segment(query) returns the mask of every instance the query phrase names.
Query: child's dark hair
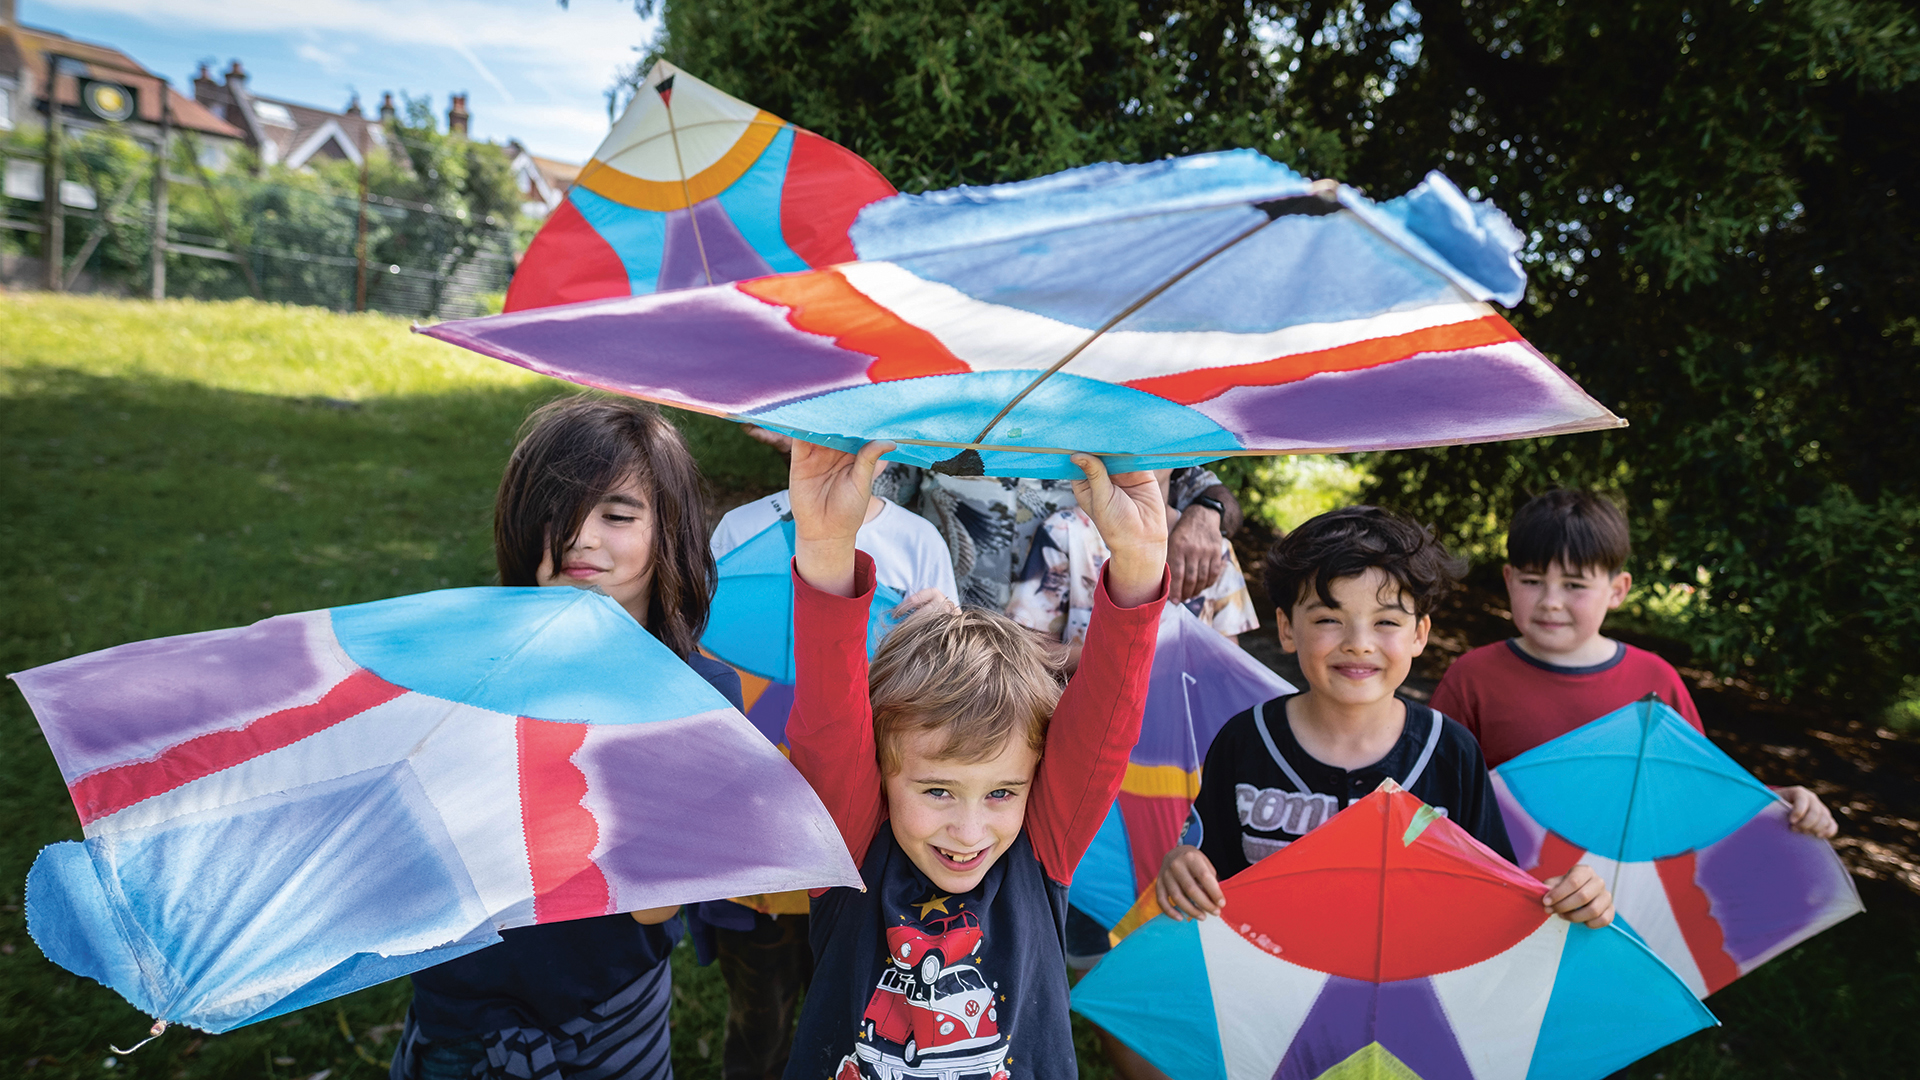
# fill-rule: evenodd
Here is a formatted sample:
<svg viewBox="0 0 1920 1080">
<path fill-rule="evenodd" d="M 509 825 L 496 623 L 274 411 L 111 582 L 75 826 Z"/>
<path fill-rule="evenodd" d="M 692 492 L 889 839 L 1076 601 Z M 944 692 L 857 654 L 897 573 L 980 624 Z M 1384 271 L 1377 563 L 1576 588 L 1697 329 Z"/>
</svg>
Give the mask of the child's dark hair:
<svg viewBox="0 0 1920 1080">
<path fill-rule="evenodd" d="M 1507 535 L 1507 562 L 1517 570 L 1543 572 L 1556 562 L 1566 569 L 1577 572 L 1596 567 L 1614 575 L 1624 569 L 1630 555 L 1630 533 L 1625 514 L 1612 502 L 1592 492 L 1554 488 L 1530 500 L 1514 516 Z"/>
<path fill-rule="evenodd" d="M 653 571 L 646 625 L 652 634 L 684 659 L 694 651 L 705 626 L 716 581 L 715 563 L 708 542 L 704 498 L 697 466 L 678 430 L 653 406 L 632 400 L 582 395 L 550 402 L 529 415 L 504 473 L 496 500 L 494 546 L 502 585 L 535 586 L 543 554 L 560 567 L 566 550 L 599 500 L 632 475 L 649 497 L 654 523 Z"/>
<path fill-rule="evenodd" d="M 1359 576 L 1376 567 L 1397 583 L 1416 616 L 1428 615 L 1466 570 L 1466 560 L 1451 555 L 1436 539 L 1431 530 L 1387 509 L 1362 505 L 1335 510 L 1314 517 L 1275 543 L 1264 561 L 1264 575 L 1269 597 L 1283 616 L 1312 589 L 1326 606 L 1335 605 L 1330 586 L 1337 579 Z"/>
</svg>

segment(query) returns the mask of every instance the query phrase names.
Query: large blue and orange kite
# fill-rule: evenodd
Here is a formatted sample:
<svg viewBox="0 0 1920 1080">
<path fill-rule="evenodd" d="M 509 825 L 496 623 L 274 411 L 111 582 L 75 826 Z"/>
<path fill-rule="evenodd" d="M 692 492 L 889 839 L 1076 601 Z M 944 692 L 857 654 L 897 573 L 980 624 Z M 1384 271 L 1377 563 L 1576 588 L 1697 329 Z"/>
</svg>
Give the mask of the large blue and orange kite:
<svg viewBox="0 0 1920 1080">
<path fill-rule="evenodd" d="M 699 213 L 673 232 L 670 214 L 624 207 L 632 240 L 609 225 L 599 262 L 629 251 L 627 281 L 598 301 L 524 310 L 533 304 L 587 298 L 589 290 L 540 289 L 504 315 L 421 327 L 421 332 L 565 380 L 761 426 L 846 450 L 880 437 L 900 444 L 888 458 L 963 474 L 1074 478 L 1069 451 L 1100 453 L 1113 471 L 1178 467 L 1235 455 L 1395 448 L 1497 440 L 1613 427 L 1622 423 L 1528 344 L 1492 305 L 1516 303 L 1524 293 L 1519 234 L 1496 208 L 1468 198 L 1437 172 L 1405 196 L 1380 203 L 1333 181 L 1311 181 L 1249 149 L 1133 165 L 1099 164 L 1019 183 L 886 198 L 861 208 L 835 264 L 765 260 L 770 275 L 729 280 L 758 268 L 756 260 L 716 261 Z M 732 219 L 743 236 L 775 232 L 743 214 Z M 664 200 L 702 197 L 657 178 Z M 596 199 L 592 169 L 575 191 L 582 205 Z M 801 204 L 791 197 L 780 204 L 781 233 Z M 532 253 L 522 274 L 538 281 L 546 264 Z M 846 219 L 812 218 L 821 237 Z M 556 221 L 551 243 L 559 260 L 565 234 Z"/>
</svg>

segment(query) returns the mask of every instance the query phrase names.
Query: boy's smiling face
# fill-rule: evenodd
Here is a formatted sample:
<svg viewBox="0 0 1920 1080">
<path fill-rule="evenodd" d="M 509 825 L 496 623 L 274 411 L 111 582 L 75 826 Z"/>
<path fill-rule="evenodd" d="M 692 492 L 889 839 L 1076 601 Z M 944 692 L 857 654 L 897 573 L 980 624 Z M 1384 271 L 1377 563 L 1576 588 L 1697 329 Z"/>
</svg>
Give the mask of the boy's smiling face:
<svg viewBox="0 0 1920 1080">
<path fill-rule="evenodd" d="M 1613 654 L 1612 644 L 1599 636 L 1607 612 L 1621 605 L 1631 584 L 1631 576 L 1625 572 L 1611 573 L 1600 567 L 1588 567 L 1574 572 L 1557 561 L 1544 570 L 1521 570 L 1507 564 L 1503 569 L 1514 621 L 1524 650 L 1540 659 L 1569 666 L 1584 666 L 1607 661 Z"/>
<path fill-rule="evenodd" d="M 944 745 L 945 732 L 921 730 L 902 733 L 899 744 L 901 768 L 884 779 L 891 826 L 899 846 L 937 889 L 960 894 L 975 889 L 993 863 L 1012 845 L 1022 828 L 1038 756 L 1023 737 L 1010 736 L 993 759 L 967 763 L 937 755 Z"/>
<path fill-rule="evenodd" d="M 1334 579 L 1329 588 L 1335 603 L 1328 606 L 1310 585 L 1289 612 L 1278 613 L 1278 632 L 1282 647 L 1296 654 L 1311 693 L 1338 707 L 1361 708 L 1387 703 L 1409 673 L 1412 659 L 1421 654 L 1428 639 L 1431 618 L 1415 615 L 1396 581 L 1376 566 L 1357 576 Z"/>
</svg>

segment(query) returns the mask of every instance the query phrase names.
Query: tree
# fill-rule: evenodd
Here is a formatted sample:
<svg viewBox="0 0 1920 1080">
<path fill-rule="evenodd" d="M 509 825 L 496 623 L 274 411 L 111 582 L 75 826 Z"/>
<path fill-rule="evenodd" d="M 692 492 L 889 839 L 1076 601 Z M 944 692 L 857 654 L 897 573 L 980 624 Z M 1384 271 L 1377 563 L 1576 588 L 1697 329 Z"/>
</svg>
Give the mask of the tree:
<svg viewBox="0 0 1920 1080">
<path fill-rule="evenodd" d="M 390 153 L 376 153 L 369 160 L 369 189 L 373 194 L 398 201 L 393 209 L 412 212 L 381 213 L 382 227 L 370 242 L 373 263 L 434 270 L 433 285 L 418 308 L 425 315 L 439 310 L 443 285 L 466 263 L 488 248 L 498 249 L 510 235 L 520 207 L 520 196 L 503 149 L 491 143 L 469 139 L 464 133 L 438 130 L 429 98 L 404 95 L 404 115 L 386 125 Z M 376 305 L 388 310 L 404 310 L 404 303 L 396 302 Z M 335 181 L 343 186 L 349 178 L 341 165 Z"/>
<path fill-rule="evenodd" d="M 1486 557 L 1515 503 L 1555 482 L 1617 491 L 1632 509 L 1640 580 L 1691 595 L 1680 616 L 1701 660 L 1723 671 L 1755 670 L 1774 690 L 1825 689 L 1870 705 L 1896 691 L 1920 643 L 1920 301 L 1920 223 L 1913 208 L 1920 153 L 1920 31 L 1910 7 L 1882 0 L 1561 0 L 1242 3 L 990 2 L 965 7 L 918 0 L 681 0 L 664 4 L 660 57 L 862 153 L 905 190 L 1023 178 L 1082 163 L 1254 145 L 1310 174 L 1332 175 L 1389 198 L 1438 167 L 1473 194 L 1495 198 L 1527 236 L 1533 287 L 1514 319 L 1534 342 L 1634 426 L 1619 432 L 1376 456 L 1374 498 L 1416 509 Z"/>
</svg>

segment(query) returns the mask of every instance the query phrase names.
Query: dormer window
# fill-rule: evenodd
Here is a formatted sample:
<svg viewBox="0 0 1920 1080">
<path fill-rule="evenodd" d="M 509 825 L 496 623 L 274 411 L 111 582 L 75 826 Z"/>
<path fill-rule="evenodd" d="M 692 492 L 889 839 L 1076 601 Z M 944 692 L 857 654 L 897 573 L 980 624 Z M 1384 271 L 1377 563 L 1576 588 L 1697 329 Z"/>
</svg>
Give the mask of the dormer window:
<svg viewBox="0 0 1920 1080">
<path fill-rule="evenodd" d="M 289 128 L 296 126 L 294 120 L 287 108 L 277 103 L 256 99 L 253 104 L 253 112 L 258 119 L 266 123 Z"/>
</svg>

